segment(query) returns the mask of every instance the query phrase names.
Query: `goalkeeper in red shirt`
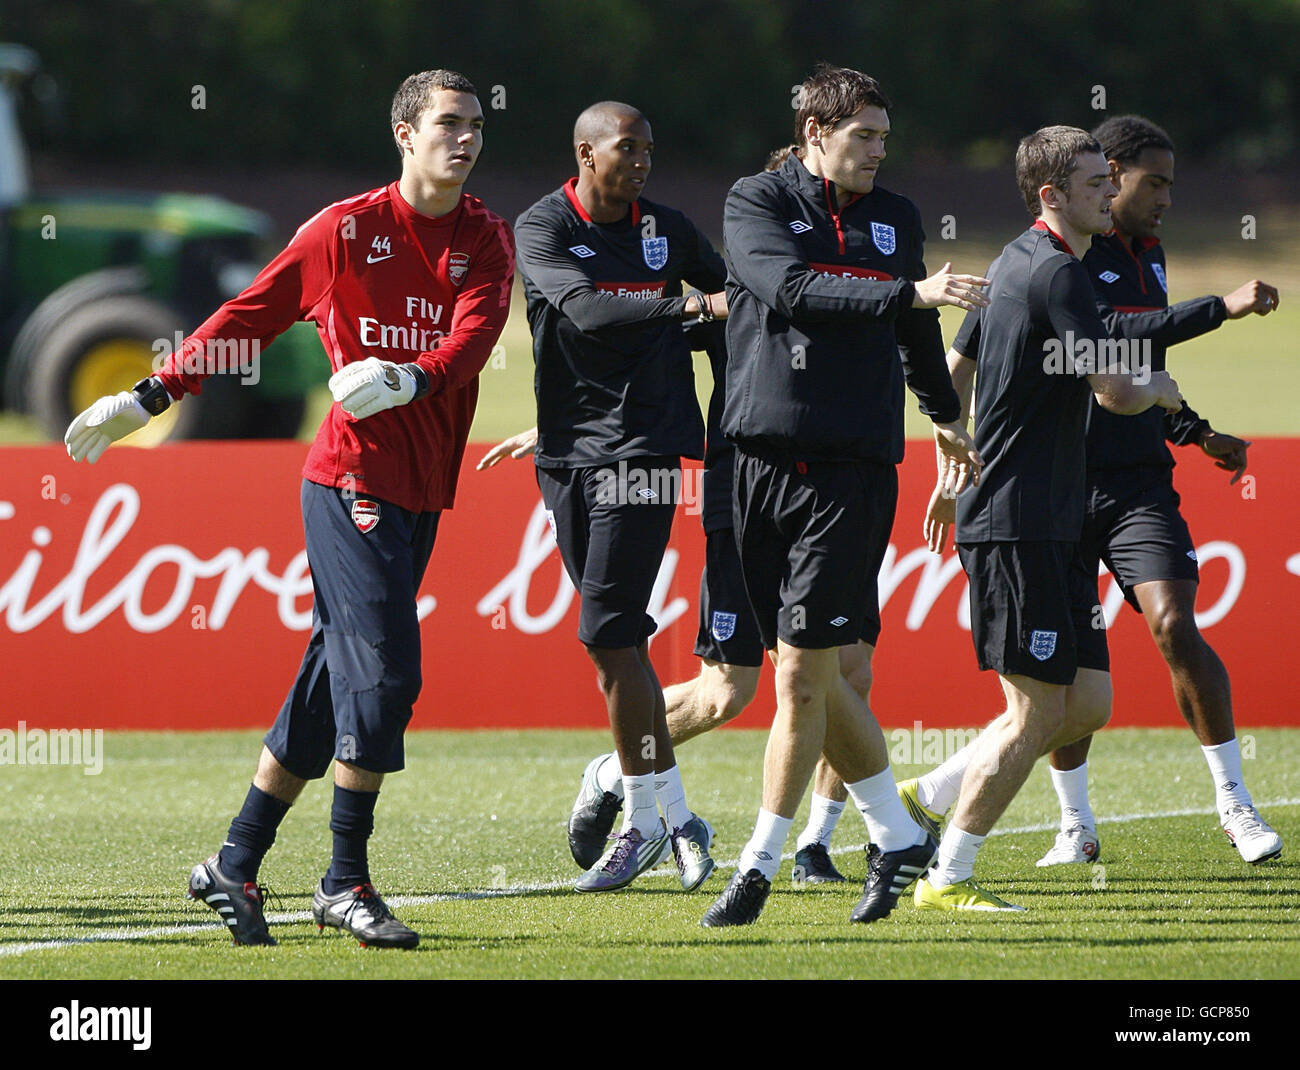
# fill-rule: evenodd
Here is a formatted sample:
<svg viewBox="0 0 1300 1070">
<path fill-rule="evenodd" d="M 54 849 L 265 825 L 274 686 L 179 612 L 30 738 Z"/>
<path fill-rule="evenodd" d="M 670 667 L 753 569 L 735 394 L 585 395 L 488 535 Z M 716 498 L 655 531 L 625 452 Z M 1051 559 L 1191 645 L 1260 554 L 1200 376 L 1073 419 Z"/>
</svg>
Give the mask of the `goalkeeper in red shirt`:
<svg viewBox="0 0 1300 1070">
<path fill-rule="evenodd" d="M 265 742 L 253 783 L 220 851 L 191 872 L 188 893 L 218 911 L 237 944 L 275 944 L 266 927 L 258 870 L 279 825 L 307 781 L 322 777 L 334 761 L 333 855 L 312 902 L 315 922 L 349 931 L 365 946 L 414 948 L 419 936 L 393 916 L 371 882 L 366 851 L 383 776 L 404 767 L 403 736 L 422 682 L 416 597 L 443 509 L 450 508 L 477 397 L 477 380 L 507 320 L 514 266 L 514 239 L 506 222 L 462 190 L 482 147 L 483 114 L 474 85 L 456 72 L 434 69 L 407 77 L 394 96 L 390 120 L 403 165 L 399 181 L 329 206 L 310 219 L 245 291 L 221 307 L 169 356 L 158 374 L 115 396 L 102 398 L 75 419 L 64 436 L 71 459 L 95 461 L 108 446 L 200 387 L 233 340 L 266 344 L 299 319 L 315 323 L 334 372 L 329 384 L 335 400 L 306 459 L 301 497 L 305 537 L 315 596 L 312 631 L 299 673 Z"/>
</svg>

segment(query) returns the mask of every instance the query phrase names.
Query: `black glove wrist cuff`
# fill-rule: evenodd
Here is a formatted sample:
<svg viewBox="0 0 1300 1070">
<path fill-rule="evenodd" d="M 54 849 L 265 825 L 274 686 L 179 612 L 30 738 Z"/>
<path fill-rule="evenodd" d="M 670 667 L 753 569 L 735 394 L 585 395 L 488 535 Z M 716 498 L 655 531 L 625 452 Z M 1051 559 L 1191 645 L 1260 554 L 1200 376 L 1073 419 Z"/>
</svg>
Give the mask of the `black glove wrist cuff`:
<svg viewBox="0 0 1300 1070">
<path fill-rule="evenodd" d="M 416 382 L 416 391 L 411 401 L 421 399 L 429 392 L 430 384 L 426 370 L 420 364 L 412 362 L 401 366 L 411 373 Z"/>
<path fill-rule="evenodd" d="M 159 415 L 167 409 L 172 402 L 171 396 L 160 380 L 155 377 L 148 377 L 135 384 L 132 391 L 138 401 L 152 417 Z"/>
</svg>

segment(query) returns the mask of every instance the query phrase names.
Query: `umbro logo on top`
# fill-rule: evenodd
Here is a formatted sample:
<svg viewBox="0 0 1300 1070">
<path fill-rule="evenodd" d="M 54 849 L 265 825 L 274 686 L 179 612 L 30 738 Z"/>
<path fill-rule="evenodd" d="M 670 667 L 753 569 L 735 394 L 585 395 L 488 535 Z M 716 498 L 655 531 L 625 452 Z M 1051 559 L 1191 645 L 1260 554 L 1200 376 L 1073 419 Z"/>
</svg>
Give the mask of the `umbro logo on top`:
<svg viewBox="0 0 1300 1070">
<path fill-rule="evenodd" d="M 804 233 L 813 229 L 811 225 L 802 220 L 793 220 L 788 224 L 793 233 L 798 234 Z"/>
<path fill-rule="evenodd" d="M 596 255 L 595 251 L 583 244 L 580 244 L 569 248 L 569 251 L 573 253 L 580 258 L 590 258 Z"/>
<path fill-rule="evenodd" d="M 1120 278 L 1120 275 L 1112 271 L 1108 270 L 1099 274 L 1099 279 L 1105 283 L 1112 284 Z"/>
</svg>

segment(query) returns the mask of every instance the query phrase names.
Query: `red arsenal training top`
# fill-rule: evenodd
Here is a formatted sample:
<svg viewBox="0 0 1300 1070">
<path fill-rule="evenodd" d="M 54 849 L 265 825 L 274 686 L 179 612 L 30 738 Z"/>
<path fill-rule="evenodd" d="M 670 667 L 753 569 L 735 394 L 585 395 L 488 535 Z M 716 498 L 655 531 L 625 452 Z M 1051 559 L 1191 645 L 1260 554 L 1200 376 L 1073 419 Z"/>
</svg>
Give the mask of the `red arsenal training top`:
<svg viewBox="0 0 1300 1070">
<path fill-rule="evenodd" d="M 200 392 L 207 353 L 211 342 L 257 341 L 263 347 L 299 319 L 314 322 L 334 370 L 371 356 L 396 363 L 418 362 L 428 374 L 431 389 L 424 398 L 359 421 L 334 404 L 319 430 L 302 472 L 307 479 L 377 497 L 412 511 L 432 511 L 452 507 L 457 477 L 477 399 L 477 378 L 504 327 L 509 308 L 514 261 L 514 240 L 507 223 L 466 193 L 452 212 L 438 218 L 421 215 L 402 199 L 396 182 L 329 206 L 305 223 L 287 246 L 242 293 L 224 304 L 168 358 L 158 376 L 174 398 Z"/>
</svg>

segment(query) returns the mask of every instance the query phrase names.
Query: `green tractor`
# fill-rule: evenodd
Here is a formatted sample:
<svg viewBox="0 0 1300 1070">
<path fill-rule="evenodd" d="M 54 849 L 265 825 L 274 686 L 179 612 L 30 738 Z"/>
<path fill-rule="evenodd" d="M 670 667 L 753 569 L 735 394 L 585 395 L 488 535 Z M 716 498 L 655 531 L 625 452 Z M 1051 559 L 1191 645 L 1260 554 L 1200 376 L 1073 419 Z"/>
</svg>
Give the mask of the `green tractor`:
<svg viewBox="0 0 1300 1070">
<path fill-rule="evenodd" d="M 274 252 L 268 216 L 214 197 L 177 194 L 83 193 L 56 195 L 31 192 L 19 119 L 20 103 L 40 71 L 36 54 L 22 45 L 1 44 L 0 49 L 0 371 L 4 409 L 31 415 L 51 438 L 61 438 L 71 418 L 99 397 L 126 389 L 155 370 L 155 359 L 223 302 L 243 290 Z M 256 375 L 220 374 L 206 380 L 201 394 L 173 407 L 126 440 L 142 447 L 185 438 L 279 438 L 296 436 L 302 423 L 306 391 L 327 379 L 329 366 L 313 327 L 298 323 L 261 353 Z"/>
</svg>

